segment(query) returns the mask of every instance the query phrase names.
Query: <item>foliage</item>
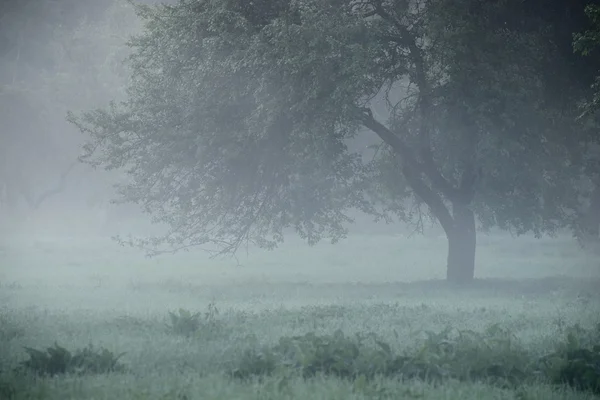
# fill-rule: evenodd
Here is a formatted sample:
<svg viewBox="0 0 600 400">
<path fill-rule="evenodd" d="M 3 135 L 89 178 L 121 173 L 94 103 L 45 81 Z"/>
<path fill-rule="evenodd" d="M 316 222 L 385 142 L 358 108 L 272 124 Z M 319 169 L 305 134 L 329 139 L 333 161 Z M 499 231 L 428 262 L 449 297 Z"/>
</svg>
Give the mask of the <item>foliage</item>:
<svg viewBox="0 0 600 400">
<path fill-rule="evenodd" d="M 572 228 L 574 235 L 583 247 L 597 244 L 600 218 L 600 167 L 600 154 L 598 138 L 599 116 L 597 112 L 600 105 L 600 78 L 598 74 L 600 67 L 600 54 L 597 50 L 600 43 L 600 6 L 596 3 L 590 3 L 585 8 L 585 13 L 588 18 L 586 30 L 574 34 L 572 45 L 575 53 L 582 56 L 591 68 L 595 68 L 595 79 L 591 87 L 592 79 L 586 80 L 586 88 L 590 86 L 578 103 L 580 114 L 578 119 L 581 123 L 582 131 L 588 132 L 588 140 L 583 142 L 584 149 L 580 152 L 583 156 L 581 161 L 583 168 L 583 176 L 580 183 L 583 204 L 585 208 L 574 222 Z"/>
<path fill-rule="evenodd" d="M 559 384 L 567 384 L 578 390 L 597 391 L 600 376 L 598 344 L 591 349 L 580 347 L 582 339 L 590 333 L 576 326 L 568 336 L 563 348 L 552 354 L 536 360 L 534 356 L 523 349 L 512 334 L 498 324 L 494 324 L 482 333 L 466 330 L 446 329 L 438 333 L 425 331 L 425 338 L 420 346 L 403 354 L 397 354 L 392 349 L 392 345 L 378 338 L 374 334 L 347 336 L 340 329 L 331 335 L 318 335 L 312 332 L 300 336 L 282 337 L 277 344 L 271 347 L 248 349 L 243 353 L 236 366 L 229 371 L 233 378 L 244 379 L 271 375 L 275 373 L 296 374 L 306 379 L 317 376 L 333 376 L 354 381 L 360 386 L 378 376 L 397 377 L 404 379 L 418 379 L 437 382 L 453 379 L 464 381 L 481 381 L 505 387 L 516 387 L 527 382 L 532 382 L 540 379 Z"/>
<path fill-rule="evenodd" d="M 188 310 L 180 308 L 177 313 L 169 311 L 170 325 L 166 326 L 174 333 L 188 336 L 194 333 L 199 329 L 201 324 L 200 319 L 201 314 L 198 312 L 193 314 Z"/>
<path fill-rule="evenodd" d="M 586 14 L 589 18 L 591 23 L 591 27 L 583 33 L 574 33 L 573 47 L 576 52 L 586 56 L 597 50 L 600 45 L 600 5 L 590 4 L 585 7 Z M 592 86 L 594 93 L 592 100 L 585 104 L 585 110 L 584 114 L 593 113 L 600 107 L 600 75 Z"/>
<path fill-rule="evenodd" d="M 346 336 L 340 329 L 332 335 L 318 335 L 312 332 L 301 336 L 289 337 L 282 337 L 276 346 L 260 351 L 252 350 L 245 353 L 238 367 L 232 371 L 233 377 L 244 378 L 249 376 L 268 374 L 282 368 L 295 371 L 306 379 L 318 375 L 330 375 L 342 378 L 356 379 L 362 377 L 369 379 L 379 376 L 400 376 L 407 379 L 416 378 L 437 381 L 450 378 L 465 380 L 498 379 L 506 379 L 513 383 L 521 380 L 524 373 L 518 369 L 523 360 L 518 350 L 505 336 L 504 332 L 490 330 L 487 335 L 478 335 L 474 332 L 458 331 L 453 338 L 449 329 L 439 334 L 427 332 L 427 338 L 419 349 L 410 354 L 396 355 L 392 350 L 391 345 L 378 338 L 373 334 L 366 335 Z"/>
<path fill-rule="evenodd" d="M 33 372 L 38 375 L 53 375 L 69 373 L 72 374 L 100 374 L 104 373 L 124 371 L 125 367 L 118 360 L 126 353 L 122 353 L 117 355 L 105 348 L 95 349 L 91 344 L 84 348 L 77 349 L 73 353 L 55 342 L 54 346 L 49 347 L 44 350 L 40 350 L 28 347 L 24 347 L 29 357 L 29 359 L 21 363 L 20 369 Z"/>
<path fill-rule="evenodd" d="M 567 384 L 578 390 L 587 390 L 600 395 L 600 322 L 593 331 L 587 331 L 577 324 L 568 328 L 565 337 L 565 341 L 561 343 L 555 351 L 543 357 L 539 360 L 540 368 L 550 381 L 556 384 Z"/>
<path fill-rule="evenodd" d="M 4 376 L 0 376 L 0 398 L 4 399 L 11 400 L 16 396 L 17 390 L 15 387 L 14 383 L 10 380 L 6 379 Z"/>
<path fill-rule="evenodd" d="M 210 303 L 204 313 L 199 312 L 193 313 L 188 310 L 180 308 L 177 312 L 169 312 L 170 323 L 167 326 L 170 331 L 176 334 L 190 337 L 194 335 L 198 335 L 206 338 L 208 336 L 213 336 L 220 333 L 223 329 L 222 322 L 218 319 L 219 311 L 214 303 Z"/>
<path fill-rule="evenodd" d="M 253 377 L 269 376 L 277 369 L 278 361 L 275 354 L 267 348 L 261 349 L 250 348 L 243 351 L 235 368 L 230 371 L 230 375 L 234 378 L 241 379 L 245 379 Z"/>
<path fill-rule="evenodd" d="M 522 2 L 514 0 L 499 2 L 433 0 L 421 2 L 382 0 L 271 0 L 249 3 L 239 0 L 217 2 L 184 0 L 175 5 L 136 8 L 145 25 L 145 31 L 131 40 L 131 78 L 126 101 L 68 118 L 83 132 L 91 136 L 82 159 L 92 165 L 126 170 L 131 180 L 120 187 L 120 200 L 140 204 L 156 221 L 170 227 L 164 236 L 127 241 L 154 253 L 204 245 L 220 253 L 235 252 L 242 244 L 253 243 L 269 249 L 283 242 L 283 232 L 292 229 L 311 244 L 328 237 L 333 243 L 345 237 L 352 213 L 357 209 L 376 217 L 422 223 L 424 203 L 454 241 L 475 242 L 475 212 L 485 227 L 497 226 L 517 232 L 552 233 L 566 223 L 576 198 L 565 190 L 576 167 L 567 161 L 569 156 L 562 138 L 576 133 L 569 110 L 552 106 L 541 77 L 556 55 L 540 23 L 530 30 L 521 29 Z M 377 138 L 374 159 L 366 163 L 347 143 L 366 130 Z M 474 262 L 474 243 L 462 262 L 449 258 L 455 268 Z M 414 200 L 415 208 L 407 208 L 407 200 Z M 473 279 L 468 270 L 463 279 Z"/>
<path fill-rule="evenodd" d="M 559 383 L 566 383 L 575 388 L 581 390 L 588 390 L 600 395 L 600 345 L 596 345 L 592 350 L 586 349 L 579 349 L 571 351 L 566 354 L 564 365 L 561 368 L 559 374 L 555 377 L 555 381 Z"/>
<path fill-rule="evenodd" d="M 7 342 L 11 340 L 16 338 L 21 337 L 25 334 L 25 330 L 14 321 L 7 315 L 1 312 L 0 317 L 0 342 Z"/>
<path fill-rule="evenodd" d="M 577 111 L 575 103 L 566 105 L 548 94 L 550 84 L 557 80 L 554 76 L 548 77 L 547 64 L 556 62 L 559 56 L 551 37 L 551 26 L 537 18 L 527 18 L 523 2 L 438 1 L 431 4 L 434 9 L 428 16 L 432 38 L 431 56 L 449 77 L 436 86 L 435 111 L 430 114 L 437 133 L 434 140 L 434 155 L 444 176 L 460 176 L 462 166 L 471 162 L 482 170 L 474 195 L 472 207 L 484 229 L 496 226 L 520 235 L 531 231 L 538 237 L 546 233 L 552 234 L 569 221 L 569 213 L 577 204 L 568 188 L 572 188 L 571 178 L 578 175 L 578 167 L 567 151 L 579 129 L 573 121 Z M 563 88 L 561 98 L 567 98 L 571 93 Z M 566 160 L 558 169 L 556 160 Z M 444 150 L 450 148 L 461 149 L 456 152 Z"/>
</svg>

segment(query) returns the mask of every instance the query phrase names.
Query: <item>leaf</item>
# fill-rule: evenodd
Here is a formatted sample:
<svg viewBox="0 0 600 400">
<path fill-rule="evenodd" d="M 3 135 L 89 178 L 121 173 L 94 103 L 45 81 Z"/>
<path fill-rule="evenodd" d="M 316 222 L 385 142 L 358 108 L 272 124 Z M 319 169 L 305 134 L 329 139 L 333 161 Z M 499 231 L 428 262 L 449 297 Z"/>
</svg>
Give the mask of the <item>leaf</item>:
<svg viewBox="0 0 600 400">
<path fill-rule="evenodd" d="M 391 355 L 391 347 L 386 343 L 379 340 L 375 340 L 376 343 L 387 355 Z"/>
</svg>

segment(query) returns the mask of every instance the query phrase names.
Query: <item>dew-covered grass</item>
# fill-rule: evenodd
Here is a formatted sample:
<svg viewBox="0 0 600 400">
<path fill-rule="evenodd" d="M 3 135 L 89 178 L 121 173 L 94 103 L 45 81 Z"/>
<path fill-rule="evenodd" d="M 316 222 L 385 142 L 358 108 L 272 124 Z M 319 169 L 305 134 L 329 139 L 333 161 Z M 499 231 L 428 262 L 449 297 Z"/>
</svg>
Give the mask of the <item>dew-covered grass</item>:
<svg viewBox="0 0 600 400">
<path fill-rule="evenodd" d="M 600 320 L 600 258 L 579 248 L 570 238 L 542 239 L 483 236 L 479 239 L 477 281 L 468 287 L 457 287 L 444 283 L 445 238 L 410 238 L 389 235 L 353 236 L 337 245 L 321 244 L 311 249 L 294 238 L 274 252 L 254 251 L 239 254 L 237 259 L 209 259 L 206 254 L 195 251 L 150 258 L 101 238 L 15 237 L 3 243 L 0 256 L 0 395 L 20 399 L 437 399 L 597 399 L 590 393 L 531 379 L 517 385 L 501 385 L 479 380 L 448 380 L 437 382 L 380 375 L 366 382 L 323 374 L 307 379 L 280 369 L 268 376 L 237 379 L 229 376 L 249 349 L 272 348 L 283 338 L 313 333 L 325 337 L 341 331 L 348 337 L 373 333 L 397 354 L 419 350 L 427 333 L 438 333 L 447 328 L 484 334 L 495 326 L 511 333 L 516 356 L 531 360 L 549 353 L 564 341 L 570 327 L 593 329 Z M 56 343 L 72 350 L 92 344 L 123 355 L 120 360 L 127 368 L 125 372 L 37 377 L 11 372 L 28 357 L 24 347 L 44 349 Z M 169 312 L 182 309 L 200 313 L 201 328 L 190 335 L 176 334 L 169 326 Z M 1 392 L 2 385 L 10 385 L 10 392 Z"/>
</svg>

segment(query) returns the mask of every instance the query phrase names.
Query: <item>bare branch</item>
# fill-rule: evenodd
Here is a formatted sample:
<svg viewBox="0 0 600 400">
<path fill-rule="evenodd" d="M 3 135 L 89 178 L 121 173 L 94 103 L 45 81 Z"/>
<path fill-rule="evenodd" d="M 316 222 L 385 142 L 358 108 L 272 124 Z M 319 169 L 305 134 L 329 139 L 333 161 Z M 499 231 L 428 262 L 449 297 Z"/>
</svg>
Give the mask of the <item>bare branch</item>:
<svg viewBox="0 0 600 400">
<path fill-rule="evenodd" d="M 421 125 L 419 130 L 420 144 L 419 155 L 422 161 L 422 170 L 431 182 L 433 186 L 443 194 L 448 199 L 452 201 L 463 200 L 459 190 L 453 187 L 451 183 L 441 174 L 433 159 L 431 144 L 429 125 L 431 118 L 431 112 L 433 107 L 431 89 L 427 75 L 425 62 L 422 51 L 417 44 L 415 39 L 407 27 L 387 12 L 384 8 L 381 1 L 376 1 L 371 4 L 373 4 L 374 9 L 379 16 L 393 25 L 397 31 L 397 35 L 386 35 L 383 38 L 396 43 L 401 46 L 408 48 L 415 70 L 413 78 L 419 90 L 419 97 L 418 104 L 421 115 L 420 121 Z"/>
<path fill-rule="evenodd" d="M 67 169 L 60 174 L 59 182 L 51 188 L 43 192 L 35 198 L 26 194 L 25 192 L 25 197 L 30 207 L 35 210 L 39 208 L 43 202 L 44 202 L 49 198 L 60 193 L 65 190 L 67 177 L 73 169 L 78 163 L 78 161 L 74 161 L 69 165 Z"/>
</svg>

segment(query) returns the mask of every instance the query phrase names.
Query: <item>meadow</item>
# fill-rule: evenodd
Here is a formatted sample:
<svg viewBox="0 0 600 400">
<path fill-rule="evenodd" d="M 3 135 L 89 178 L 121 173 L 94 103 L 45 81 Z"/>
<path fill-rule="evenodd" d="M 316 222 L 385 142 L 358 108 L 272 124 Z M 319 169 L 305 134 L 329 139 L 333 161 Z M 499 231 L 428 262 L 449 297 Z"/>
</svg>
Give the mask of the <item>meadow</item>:
<svg viewBox="0 0 600 400">
<path fill-rule="evenodd" d="M 120 247 L 105 237 L 12 237 L 0 245 L 0 399 L 156 399 L 167 400 L 218 399 L 502 399 L 579 400 L 600 398 L 594 391 L 549 379 L 559 366 L 539 363 L 573 346 L 592 349 L 600 337 L 600 256 L 580 249 L 569 237 L 538 239 L 495 235 L 479 237 L 477 281 L 465 288 L 444 283 L 446 239 L 381 235 L 354 235 L 336 245 L 325 243 L 310 248 L 294 237 L 277 250 L 240 252 L 237 259 L 210 259 L 205 253 L 194 251 L 149 258 L 132 249 Z M 31 363 L 31 349 L 64 348 L 71 352 L 90 346 L 115 356 L 119 368 L 98 374 L 87 371 L 47 374 Z"/>
</svg>

